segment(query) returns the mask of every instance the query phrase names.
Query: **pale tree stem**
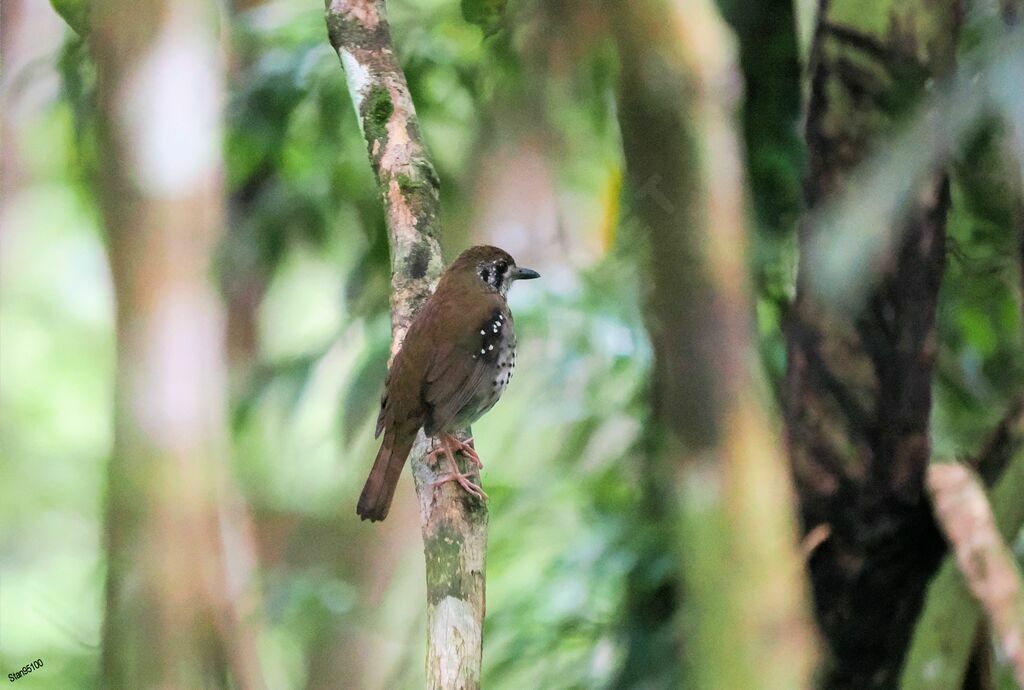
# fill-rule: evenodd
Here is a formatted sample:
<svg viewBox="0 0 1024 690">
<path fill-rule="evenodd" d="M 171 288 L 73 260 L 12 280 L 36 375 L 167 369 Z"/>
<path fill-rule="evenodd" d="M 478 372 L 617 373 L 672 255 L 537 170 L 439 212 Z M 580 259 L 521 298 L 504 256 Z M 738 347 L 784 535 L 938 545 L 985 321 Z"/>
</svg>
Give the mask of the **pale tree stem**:
<svg viewBox="0 0 1024 690">
<path fill-rule="evenodd" d="M 107 574 L 102 667 L 104 688 L 188 687 L 263 688 L 256 650 L 255 609 L 253 547 L 243 504 L 230 485 L 228 472 L 227 377 L 224 354 L 223 308 L 210 279 L 213 253 L 223 225 L 221 144 L 223 64 L 214 3 L 203 0 L 101 0 L 93 3 L 90 42 L 98 70 L 98 135 L 101 202 L 117 306 L 117 365 L 115 445 L 108 472 L 106 530 Z"/>
<path fill-rule="evenodd" d="M 425 150 L 407 84 L 392 43 L 383 0 L 327 0 L 326 19 L 331 44 L 339 55 L 385 209 L 391 257 L 392 356 L 399 348 L 415 312 L 431 292 L 443 268 L 439 238 L 439 182 Z M 428 625 L 427 678 L 429 688 L 476 688 L 480 685 L 487 509 L 482 503 L 464 500 L 462 489 L 452 482 L 434 486 L 437 472 L 423 460 L 428 443 L 421 435 L 410 456 L 419 502 L 426 563 Z"/>
<path fill-rule="evenodd" d="M 676 490 L 674 503 L 682 577 L 683 650 L 688 661 L 687 682 L 694 687 L 721 688 L 762 687 L 807 688 L 815 658 L 815 636 L 806 604 L 806 584 L 798 552 L 792 490 L 783 453 L 759 400 L 757 376 L 752 370 L 751 302 L 745 264 L 744 178 L 741 146 L 735 123 L 742 90 L 733 39 L 712 1 L 632 0 L 615 3 L 615 31 L 621 64 L 619 114 L 627 170 L 637 198 L 635 206 L 650 236 L 652 283 L 645 308 L 654 354 L 652 429 L 656 448 L 648 469 Z"/>
<path fill-rule="evenodd" d="M 964 466 L 956 463 L 936 463 L 929 467 L 927 481 L 937 519 L 951 546 L 958 566 L 972 594 L 985 612 L 1002 655 L 1012 667 L 1018 683 L 1024 688 L 1024 592 L 1019 571 L 1007 546 L 1000 535 L 991 506 L 978 478 Z"/>
<path fill-rule="evenodd" d="M 905 690 L 940 690 L 961 685 L 974 643 L 980 615 L 977 603 L 969 590 L 957 562 L 958 553 L 947 557 L 938 572 L 929 584 L 925 603 L 915 625 L 915 631 L 899 681 L 899 687 Z M 1024 524 L 1024 503 L 1019 499 L 1024 493 L 1024 454 L 1018 450 L 991 491 L 991 508 L 998 531 L 1004 540 L 1014 539 Z M 929 485 L 933 472 L 929 469 Z"/>
</svg>

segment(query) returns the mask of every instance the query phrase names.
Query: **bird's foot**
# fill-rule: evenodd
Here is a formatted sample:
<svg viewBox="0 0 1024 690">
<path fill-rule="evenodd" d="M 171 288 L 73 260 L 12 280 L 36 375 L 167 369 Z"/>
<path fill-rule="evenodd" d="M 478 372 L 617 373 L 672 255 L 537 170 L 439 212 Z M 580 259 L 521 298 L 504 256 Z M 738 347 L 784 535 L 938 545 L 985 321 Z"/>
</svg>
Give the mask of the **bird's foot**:
<svg viewBox="0 0 1024 690">
<path fill-rule="evenodd" d="M 487 500 L 488 497 L 481 487 L 471 481 L 468 476 L 459 472 L 451 472 L 451 473 L 439 476 L 436 480 L 432 482 L 432 486 L 436 486 L 451 481 L 456 481 L 468 493 L 482 500 Z"/>
<path fill-rule="evenodd" d="M 443 445 L 439 445 L 431 448 L 424 456 L 426 461 L 431 464 L 435 464 L 441 456 L 445 454 L 445 449 Z"/>
<path fill-rule="evenodd" d="M 464 442 L 454 436 L 448 436 L 448 442 L 454 452 L 460 452 L 472 461 L 479 468 L 483 468 L 483 464 L 473 445 L 473 438 L 471 437 Z"/>
<path fill-rule="evenodd" d="M 453 448 L 463 450 L 467 445 L 449 435 L 445 435 L 440 439 L 441 445 L 439 453 L 443 452 L 449 463 L 451 472 L 437 478 L 432 484 L 436 486 L 449 481 L 456 481 L 468 493 L 486 501 L 488 497 L 482 488 L 470 480 L 467 475 L 462 473 L 454 457 Z"/>
</svg>

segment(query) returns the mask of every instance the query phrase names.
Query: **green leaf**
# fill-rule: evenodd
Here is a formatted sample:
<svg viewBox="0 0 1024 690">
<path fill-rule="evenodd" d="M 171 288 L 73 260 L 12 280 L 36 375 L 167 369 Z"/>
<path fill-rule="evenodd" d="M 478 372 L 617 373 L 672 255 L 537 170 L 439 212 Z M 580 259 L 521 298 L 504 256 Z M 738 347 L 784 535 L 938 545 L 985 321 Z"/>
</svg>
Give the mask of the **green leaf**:
<svg viewBox="0 0 1024 690">
<path fill-rule="evenodd" d="M 75 33 L 82 37 L 87 37 L 90 27 L 89 23 L 90 7 L 89 0 L 51 0 L 51 5 L 58 14 L 70 27 Z"/>
</svg>

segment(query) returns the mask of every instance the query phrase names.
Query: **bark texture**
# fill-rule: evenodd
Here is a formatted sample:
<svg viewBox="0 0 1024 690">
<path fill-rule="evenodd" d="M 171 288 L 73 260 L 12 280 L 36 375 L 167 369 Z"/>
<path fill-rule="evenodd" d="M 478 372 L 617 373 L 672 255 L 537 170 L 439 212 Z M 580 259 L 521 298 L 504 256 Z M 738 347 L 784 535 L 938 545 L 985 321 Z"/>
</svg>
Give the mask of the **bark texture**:
<svg viewBox="0 0 1024 690">
<path fill-rule="evenodd" d="M 796 299 L 788 326 L 787 428 L 805 532 L 827 525 L 829 537 L 814 550 L 809 561 L 817 617 L 832 654 L 823 682 L 829 688 L 873 688 L 894 686 L 926 585 L 945 548 L 926 501 L 924 477 L 929 459 L 928 423 L 931 405 L 931 377 L 935 354 L 935 307 L 944 264 L 948 181 L 942 171 L 925 176 L 904 215 L 890 221 L 894 247 L 864 300 L 853 306 L 826 302 L 812 291 L 808 277 L 815 222 L 823 207 L 843 189 L 857 165 L 882 144 L 930 81 L 950 73 L 960 9 L 957 1 L 834 0 L 820 3 L 810 66 L 811 87 L 806 132 L 810 166 L 805 191 L 809 211 L 800 233 L 801 258 Z"/>
<path fill-rule="evenodd" d="M 682 577 L 682 624 L 687 682 L 695 687 L 807 687 L 814 656 L 814 639 L 805 605 L 790 486 L 783 457 L 762 409 L 750 363 L 754 360 L 750 332 L 751 305 L 745 264 L 744 185 L 736 112 L 742 90 L 733 41 L 712 2 L 618 2 L 613 19 L 622 67 L 619 112 L 627 169 L 638 213 L 650 235 L 652 285 L 646 297 L 646 319 L 654 351 L 650 481 L 669 488 L 667 519 L 672 520 Z"/>
<path fill-rule="evenodd" d="M 393 339 L 392 354 L 397 352 L 413 316 L 434 287 L 443 267 L 439 240 L 439 181 L 425 150 L 408 87 L 393 46 L 382 0 L 327 0 L 326 19 L 330 41 L 341 60 L 371 164 L 381 192 L 389 235 L 392 269 L 391 302 Z M 484 576 L 487 516 L 486 506 L 475 501 L 464 501 L 462 489 L 452 481 L 435 487 L 436 470 L 423 461 L 427 446 L 422 431 L 409 457 L 419 500 L 426 566 L 428 625 L 427 678 L 428 688 L 479 688 L 480 680 L 483 617 L 485 605 Z"/>
<path fill-rule="evenodd" d="M 204 0 L 101 0 L 92 5 L 91 47 L 98 67 L 100 186 L 117 307 L 118 365 L 116 387 L 115 450 L 108 469 L 106 530 L 107 552 L 106 615 L 103 628 L 102 685 L 109 688 L 190 687 L 262 688 L 251 621 L 238 602 L 249 601 L 252 542 L 227 479 L 226 376 L 223 341 L 223 312 L 210 278 L 211 259 L 222 225 L 220 132 L 222 58 L 214 24 L 216 8 Z"/>
</svg>

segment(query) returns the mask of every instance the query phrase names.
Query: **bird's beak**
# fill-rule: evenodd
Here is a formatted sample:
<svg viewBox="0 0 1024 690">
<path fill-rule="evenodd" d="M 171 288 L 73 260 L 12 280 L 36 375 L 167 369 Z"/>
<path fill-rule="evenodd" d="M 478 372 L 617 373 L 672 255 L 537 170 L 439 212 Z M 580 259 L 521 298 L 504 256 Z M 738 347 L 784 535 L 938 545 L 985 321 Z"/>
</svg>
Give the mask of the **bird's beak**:
<svg viewBox="0 0 1024 690">
<path fill-rule="evenodd" d="M 531 269 L 525 268 L 517 268 L 514 274 L 514 279 L 518 280 L 527 279 L 535 279 L 540 277 L 539 273 Z"/>
</svg>

